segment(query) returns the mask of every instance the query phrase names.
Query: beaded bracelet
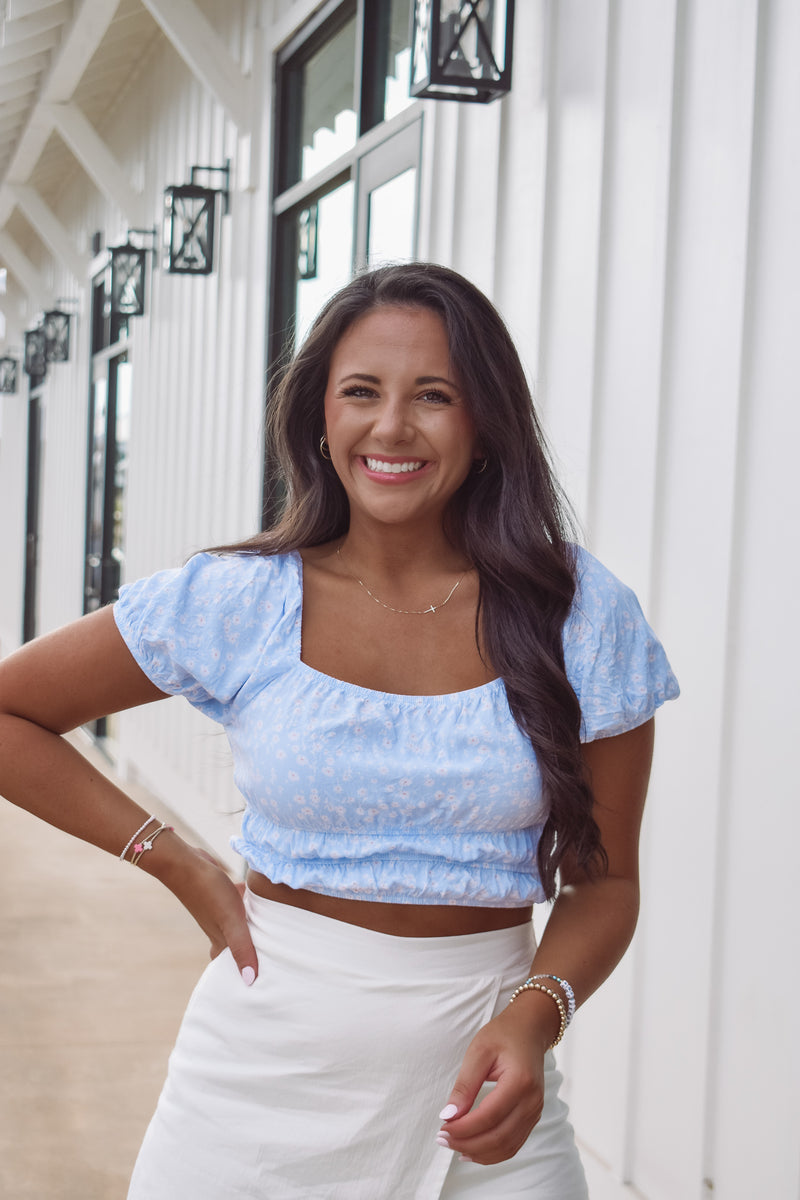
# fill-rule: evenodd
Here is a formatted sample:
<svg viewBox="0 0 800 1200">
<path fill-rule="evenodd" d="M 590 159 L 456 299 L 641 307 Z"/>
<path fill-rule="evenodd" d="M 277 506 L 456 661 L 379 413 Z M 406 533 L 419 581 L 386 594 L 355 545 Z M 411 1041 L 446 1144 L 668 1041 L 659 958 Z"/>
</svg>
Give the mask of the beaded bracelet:
<svg viewBox="0 0 800 1200">
<path fill-rule="evenodd" d="M 174 827 L 162 824 L 151 834 L 143 841 L 139 843 L 135 843 L 133 848 L 134 852 L 130 860 L 133 865 L 137 865 L 143 854 L 152 849 L 155 840 L 163 831 L 174 831 Z"/>
<path fill-rule="evenodd" d="M 558 1008 L 560 1019 L 560 1025 L 558 1033 L 554 1041 L 550 1044 L 549 1049 L 555 1048 L 563 1038 L 567 1025 L 566 1009 L 562 998 L 553 990 L 529 978 L 515 989 L 508 1001 L 509 1006 L 524 990 L 537 990 L 549 995 Z"/>
<path fill-rule="evenodd" d="M 127 853 L 138 837 L 150 824 L 158 819 L 151 815 L 137 830 L 130 839 L 119 856 L 119 861 L 124 861 Z"/>
<path fill-rule="evenodd" d="M 573 989 L 568 981 L 552 974 L 538 974 L 531 977 L 531 980 L 551 979 L 560 985 L 567 999 L 567 1026 L 568 1028 L 575 1014 L 576 1008 L 576 1003 Z"/>
</svg>

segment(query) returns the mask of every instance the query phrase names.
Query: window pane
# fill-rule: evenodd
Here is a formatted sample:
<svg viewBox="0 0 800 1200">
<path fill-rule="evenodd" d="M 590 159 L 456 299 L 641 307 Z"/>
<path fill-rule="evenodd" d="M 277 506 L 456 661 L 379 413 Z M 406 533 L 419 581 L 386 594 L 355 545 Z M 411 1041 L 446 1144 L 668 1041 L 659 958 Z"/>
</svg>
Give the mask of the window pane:
<svg viewBox="0 0 800 1200">
<path fill-rule="evenodd" d="M 328 298 L 351 278 L 353 254 L 353 216 L 354 184 L 348 181 L 319 200 L 316 207 L 316 261 L 309 277 L 298 279 L 296 290 L 296 320 L 295 347 L 300 345 L 317 313 Z M 303 213 L 298 218 L 303 233 L 308 222 Z M 310 264 L 304 261 L 303 265 L 307 270 Z"/>
<path fill-rule="evenodd" d="M 413 167 L 408 169 L 374 189 L 369 196 L 367 255 L 368 266 L 373 267 L 383 262 L 410 261 L 414 255 L 414 226 L 416 171 Z"/>
<path fill-rule="evenodd" d="M 354 17 L 312 56 L 302 69 L 301 180 L 307 179 L 355 145 L 357 134 L 357 124 L 354 91 L 356 24 Z"/>
<path fill-rule="evenodd" d="M 388 120 L 410 105 L 412 101 L 409 95 L 411 50 L 410 45 L 410 22 L 411 0 L 391 0 L 389 24 L 383 119 Z"/>
</svg>

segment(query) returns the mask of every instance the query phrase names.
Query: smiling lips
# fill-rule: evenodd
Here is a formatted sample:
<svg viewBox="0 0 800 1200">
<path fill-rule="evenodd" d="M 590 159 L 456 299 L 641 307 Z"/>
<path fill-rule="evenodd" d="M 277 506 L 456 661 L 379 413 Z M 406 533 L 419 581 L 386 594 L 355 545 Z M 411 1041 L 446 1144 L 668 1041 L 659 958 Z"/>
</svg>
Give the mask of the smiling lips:
<svg viewBox="0 0 800 1200">
<path fill-rule="evenodd" d="M 364 461 L 368 469 L 373 472 L 388 474 L 412 473 L 420 470 L 426 465 L 425 461 L 417 460 L 389 461 L 365 456 Z"/>
</svg>

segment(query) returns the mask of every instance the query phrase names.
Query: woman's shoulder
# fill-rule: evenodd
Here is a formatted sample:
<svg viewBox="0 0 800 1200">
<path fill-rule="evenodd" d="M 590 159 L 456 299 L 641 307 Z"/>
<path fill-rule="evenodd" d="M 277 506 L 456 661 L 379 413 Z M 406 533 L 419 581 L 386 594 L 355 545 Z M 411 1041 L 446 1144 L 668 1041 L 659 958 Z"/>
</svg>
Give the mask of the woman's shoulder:
<svg viewBox="0 0 800 1200">
<path fill-rule="evenodd" d="M 269 555 L 210 550 L 196 553 L 181 567 L 166 569 L 123 585 L 114 611 L 119 625 L 134 622 L 150 625 L 178 619 L 203 625 L 235 614 L 237 621 L 246 620 L 249 613 L 256 622 L 269 610 L 280 612 L 299 604 L 300 590 L 299 560 L 291 554 Z"/>
<path fill-rule="evenodd" d="M 270 588 L 281 582 L 288 584 L 297 579 L 299 564 L 297 552 L 267 554 L 247 551 L 211 550 L 197 552 L 178 571 L 185 579 L 189 588 L 246 588 L 261 587 Z"/>
<path fill-rule="evenodd" d="M 611 570 L 586 548 L 577 544 L 572 547 L 574 556 L 576 588 L 573 610 L 589 615 L 593 609 L 606 609 L 609 603 L 613 605 L 626 598 L 636 598 L 633 589 L 617 577 Z"/>
</svg>

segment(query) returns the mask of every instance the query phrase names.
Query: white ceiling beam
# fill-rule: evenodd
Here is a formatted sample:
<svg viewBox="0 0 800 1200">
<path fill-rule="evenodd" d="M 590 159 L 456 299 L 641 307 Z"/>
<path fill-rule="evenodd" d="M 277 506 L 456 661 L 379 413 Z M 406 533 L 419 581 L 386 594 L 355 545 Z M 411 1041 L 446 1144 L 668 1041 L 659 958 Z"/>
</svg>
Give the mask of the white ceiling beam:
<svg viewBox="0 0 800 1200">
<path fill-rule="evenodd" d="M 69 19 L 71 8 L 69 0 L 62 0 L 61 3 L 51 4 L 39 12 L 16 18 L 6 18 L 4 33 L 4 46 L 12 46 L 24 41 L 49 34 L 54 30 L 56 31 L 55 40 L 58 41 L 60 27 Z"/>
<path fill-rule="evenodd" d="M 71 273 L 81 286 L 85 285 L 88 271 L 89 259 L 78 252 L 68 232 L 35 189 L 27 185 L 8 185 L 24 217 L 33 227 L 52 252 Z"/>
<path fill-rule="evenodd" d="M 45 103 L 61 102 L 70 100 L 91 59 L 102 41 L 119 5 L 119 0 L 84 0 L 70 24 L 66 29 L 57 57 L 44 84 L 40 98 Z"/>
<path fill-rule="evenodd" d="M 0 229 L 0 258 L 28 296 L 31 306 L 35 309 L 45 309 L 47 305 L 46 298 L 48 293 L 38 269 L 33 265 L 14 240 L 6 231 Z"/>
<path fill-rule="evenodd" d="M 38 75 L 46 68 L 49 58 L 47 51 L 43 50 L 23 57 L 17 54 L 12 61 L 4 61 L 7 52 L 0 48 L 0 68 L 2 68 L 2 80 L 4 85 L 25 78 L 30 75 Z"/>
<path fill-rule="evenodd" d="M 252 126 L 251 79 L 245 76 L 207 19 L 191 0 L 142 0 L 143 6 L 147 8 L 175 49 L 195 76 L 214 96 L 243 135 L 249 134 Z"/>
<path fill-rule="evenodd" d="M 78 107 L 73 104 L 55 104 L 45 106 L 45 115 L 52 120 L 53 126 L 103 194 L 122 211 L 129 225 L 133 227 L 142 227 L 146 224 L 143 197 L 132 186 L 118 162 L 101 137 Z"/>
<path fill-rule="evenodd" d="M 6 181 L 23 182 L 28 179 L 36 165 L 52 132 L 52 121 L 46 120 L 38 105 L 33 111 L 17 146 L 6 173 Z"/>
</svg>

